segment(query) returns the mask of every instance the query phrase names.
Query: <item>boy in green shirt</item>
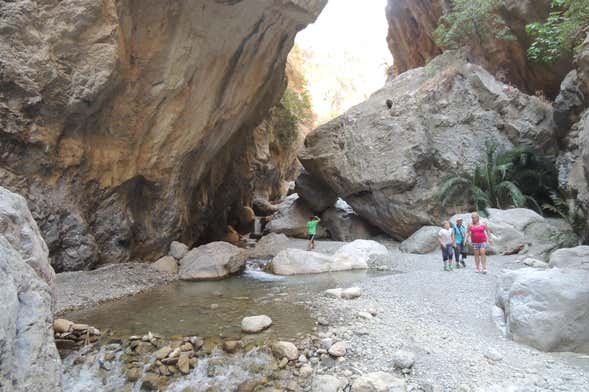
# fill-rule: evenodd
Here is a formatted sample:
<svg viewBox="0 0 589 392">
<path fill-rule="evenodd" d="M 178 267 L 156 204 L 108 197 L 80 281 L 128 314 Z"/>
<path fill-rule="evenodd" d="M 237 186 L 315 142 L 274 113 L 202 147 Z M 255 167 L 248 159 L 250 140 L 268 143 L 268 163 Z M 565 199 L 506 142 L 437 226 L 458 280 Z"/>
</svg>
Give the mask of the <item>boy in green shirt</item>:
<svg viewBox="0 0 589 392">
<path fill-rule="evenodd" d="M 309 244 L 308 245 L 308 250 L 311 250 L 315 248 L 315 239 L 317 230 L 317 226 L 320 221 L 320 220 L 317 216 L 313 216 L 309 219 L 311 220 L 307 222 L 307 231 Z"/>
</svg>

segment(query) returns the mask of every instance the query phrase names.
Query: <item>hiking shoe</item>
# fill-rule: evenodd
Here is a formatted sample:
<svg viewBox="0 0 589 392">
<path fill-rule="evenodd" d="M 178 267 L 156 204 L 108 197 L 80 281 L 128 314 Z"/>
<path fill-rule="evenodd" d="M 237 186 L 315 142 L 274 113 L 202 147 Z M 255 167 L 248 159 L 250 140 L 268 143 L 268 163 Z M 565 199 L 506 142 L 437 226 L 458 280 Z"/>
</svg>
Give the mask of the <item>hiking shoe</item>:
<svg viewBox="0 0 589 392">
<path fill-rule="evenodd" d="M 487 269 L 485 269 L 481 272 L 484 274 L 487 274 L 488 273 Z"/>
<path fill-rule="evenodd" d="M 462 268 L 466 268 L 466 265 L 464 261 L 462 261 L 461 264 L 462 264 Z"/>
<path fill-rule="evenodd" d="M 449 270 L 447 266 L 444 266 L 444 271 L 449 271 Z"/>
<path fill-rule="evenodd" d="M 480 270 L 477 266 L 475 269 L 475 273 L 480 273 Z"/>
</svg>

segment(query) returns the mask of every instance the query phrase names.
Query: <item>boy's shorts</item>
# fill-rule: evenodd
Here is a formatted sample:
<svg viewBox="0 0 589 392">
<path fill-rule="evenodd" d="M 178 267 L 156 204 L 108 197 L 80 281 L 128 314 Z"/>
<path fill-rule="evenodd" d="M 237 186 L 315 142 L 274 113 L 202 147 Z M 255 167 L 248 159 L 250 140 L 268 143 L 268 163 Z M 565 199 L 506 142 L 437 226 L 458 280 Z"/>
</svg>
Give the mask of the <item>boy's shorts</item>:
<svg viewBox="0 0 589 392">
<path fill-rule="evenodd" d="M 315 238 L 316 234 L 308 234 L 308 240 L 310 241 L 315 240 Z"/>
</svg>

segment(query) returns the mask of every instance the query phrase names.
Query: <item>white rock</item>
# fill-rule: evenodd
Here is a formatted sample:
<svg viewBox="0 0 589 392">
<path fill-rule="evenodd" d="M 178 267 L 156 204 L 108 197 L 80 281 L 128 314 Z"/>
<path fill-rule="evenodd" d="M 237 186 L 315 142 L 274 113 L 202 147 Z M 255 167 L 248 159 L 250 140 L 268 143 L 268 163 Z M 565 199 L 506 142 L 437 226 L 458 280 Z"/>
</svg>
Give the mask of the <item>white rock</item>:
<svg viewBox="0 0 589 392">
<path fill-rule="evenodd" d="M 212 242 L 189 251 L 180 261 L 179 277 L 183 280 L 203 280 L 220 279 L 239 271 L 245 266 L 245 260 L 239 256 L 242 251 L 240 248 L 226 242 Z"/>
<path fill-rule="evenodd" d="M 329 348 L 328 353 L 334 357 L 342 357 L 346 355 L 346 345 L 345 343 L 340 341 L 335 343 Z"/>
<path fill-rule="evenodd" d="M 268 328 L 272 325 L 272 319 L 265 315 L 246 317 L 242 319 L 241 326 L 242 331 L 248 333 L 257 333 L 262 331 Z"/>
<path fill-rule="evenodd" d="M 164 256 L 152 264 L 151 267 L 161 272 L 176 274 L 178 271 L 178 266 L 177 262 L 175 258 L 171 256 Z"/>
<path fill-rule="evenodd" d="M 327 297 L 339 299 L 341 298 L 341 296 L 343 289 L 341 288 L 337 288 L 333 289 L 329 289 L 324 292 L 325 296 Z"/>
<path fill-rule="evenodd" d="M 498 351 L 491 347 L 485 351 L 484 356 L 488 359 L 492 361 L 497 362 L 501 361 L 503 358 L 503 357 Z"/>
<path fill-rule="evenodd" d="M 345 256 L 338 257 L 315 252 L 298 249 L 288 249 L 278 253 L 273 259 L 269 266 L 270 271 L 275 274 L 281 275 L 315 274 L 320 273 L 342 271 L 358 269 L 367 269 L 368 265 L 364 260 Z"/>
<path fill-rule="evenodd" d="M 408 369 L 412 368 L 415 362 L 415 354 L 412 352 L 401 350 L 399 350 L 393 353 L 392 358 L 393 366 L 398 369 Z"/>
<path fill-rule="evenodd" d="M 169 255 L 177 260 L 181 259 L 187 254 L 189 250 L 188 246 L 182 243 L 177 241 L 174 241 L 170 244 Z"/>
<path fill-rule="evenodd" d="M 387 256 L 389 253 L 385 246 L 375 241 L 359 239 L 344 245 L 336 251 L 334 255 L 336 262 L 345 265 L 349 265 L 354 266 L 350 269 L 363 269 L 360 266 L 368 265 L 370 258 L 374 256 Z"/>
<path fill-rule="evenodd" d="M 424 226 L 400 244 L 400 251 L 405 253 L 418 254 L 428 254 L 439 248 L 438 236 L 441 228 L 436 226 Z"/>
<path fill-rule="evenodd" d="M 505 317 L 507 334 L 515 340 L 532 346 L 544 351 L 569 351 L 589 353 L 589 284 L 589 271 L 583 270 L 555 269 L 541 270 L 528 268 L 511 271 L 504 271 L 499 278 L 497 285 L 496 298 L 496 304 L 503 310 Z"/>
<path fill-rule="evenodd" d="M 287 358 L 289 360 L 294 360 L 299 357 L 299 353 L 297 347 L 293 343 L 284 341 L 280 341 L 272 344 L 271 348 L 274 355 L 279 359 L 283 358 Z"/>
<path fill-rule="evenodd" d="M 353 287 L 342 290 L 341 294 L 341 298 L 346 299 L 354 299 L 359 298 L 362 294 L 363 293 L 361 288 L 357 287 Z"/>
<path fill-rule="evenodd" d="M 316 375 L 313 380 L 311 390 L 314 392 L 337 392 L 346 385 L 346 381 L 337 377 L 330 375 Z"/>
<path fill-rule="evenodd" d="M 550 255 L 549 265 L 552 267 L 565 268 L 582 269 L 589 270 L 589 246 L 577 246 L 579 247 L 562 249 L 557 250 Z"/>
<path fill-rule="evenodd" d="M 372 314 L 371 314 L 367 312 L 359 312 L 357 317 L 368 320 L 372 320 L 373 318 Z"/>
<path fill-rule="evenodd" d="M 356 379 L 352 385 L 352 392 L 406 392 L 406 385 L 405 380 L 398 378 L 391 374 L 383 372 L 376 372 L 364 375 Z"/>
<path fill-rule="evenodd" d="M 538 268 L 545 268 L 549 267 L 549 264 L 543 261 L 537 259 L 531 258 L 526 258 L 523 260 L 523 264 L 531 267 Z"/>
<path fill-rule="evenodd" d="M 308 364 L 304 364 L 304 366 L 303 364 L 299 370 L 299 373 L 301 377 L 306 379 L 307 378 L 313 375 L 313 367 Z"/>
</svg>

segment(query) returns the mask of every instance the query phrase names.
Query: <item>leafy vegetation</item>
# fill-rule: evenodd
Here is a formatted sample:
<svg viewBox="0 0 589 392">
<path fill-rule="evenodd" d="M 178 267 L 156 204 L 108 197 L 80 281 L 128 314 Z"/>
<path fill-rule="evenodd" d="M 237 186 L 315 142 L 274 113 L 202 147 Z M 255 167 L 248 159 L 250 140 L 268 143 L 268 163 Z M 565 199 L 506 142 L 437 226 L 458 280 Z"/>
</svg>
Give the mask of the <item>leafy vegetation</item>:
<svg viewBox="0 0 589 392">
<path fill-rule="evenodd" d="M 585 35 L 589 30 L 589 0 L 552 0 L 552 10 L 545 21 L 533 23 L 526 26 L 526 31 L 533 41 L 528 50 L 528 55 L 530 59 L 547 64 L 551 64 L 556 61 L 563 55 L 572 53 L 578 45 L 582 43 Z"/>
<path fill-rule="evenodd" d="M 274 110 L 274 114 L 276 121 L 277 136 L 281 145 L 286 146 L 291 145 L 296 139 L 299 132 L 299 126 L 302 124 L 307 124 L 313 121 L 313 114 L 310 97 L 307 91 L 303 89 L 300 93 L 288 86 L 280 102 Z"/>
<path fill-rule="evenodd" d="M 435 38 L 438 45 L 443 48 L 448 49 L 456 49 L 469 44 L 474 40 L 481 42 L 490 36 L 500 39 L 507 40 L 512 40 L 515 38 L 505 20 L 495 11 L 502 5 L 504 0 L 453 0 L 451 11 L 441 17 L 437 28 L 435 32 Z"/>
<path fill-rule="evenodd" d="M 550 197 L 551 199 L 551 203 L 544 203 L 542 207 L 546 211 L 560 217 L 570 225 L 579 238 L 579 244 L 585 242 L 589 237 L 589 227 L 587 223 L 587 210 L 576 200 L 570 203 L 568 202 L 556 192 L 551 192 Z"/>
<path fill-rule="evenodd" d="M 537 199 L 543 200 L 548 197 L 550 191 L 556 188 L 556 172 L 549 157 L 543 157 L 526 148 L 518 148 L 499 154 L 496 144 L 488 144 L 486 151 L 486 162 L 482 165 L 477 165 L 472 173 L 459 173 L 447 177 L 440 187 L 439 194 L 442 206 L 447 206 L 451 203 L 457 201 L 470 203 L 484 216 L 487 208 L 527 207 L 542 211 Z"/>
</svg>

